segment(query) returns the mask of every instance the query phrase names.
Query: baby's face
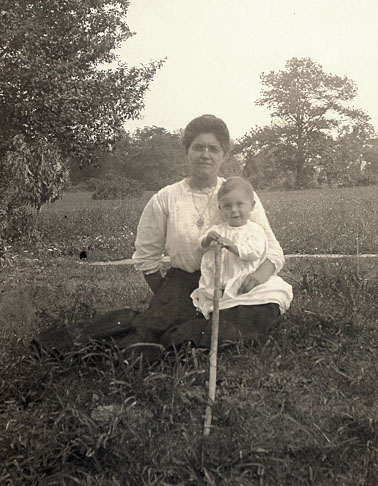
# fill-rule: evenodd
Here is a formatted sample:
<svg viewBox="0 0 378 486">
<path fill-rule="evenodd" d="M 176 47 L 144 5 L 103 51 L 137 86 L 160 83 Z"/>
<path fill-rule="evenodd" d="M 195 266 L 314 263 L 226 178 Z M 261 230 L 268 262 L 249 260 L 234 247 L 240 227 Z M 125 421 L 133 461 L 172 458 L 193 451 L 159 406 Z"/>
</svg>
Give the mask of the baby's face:
<svg viewBox="0 0 378 486">
<path fill-rule="evenodd" d="M 231 226 L 235 227 L 244 225 L 247 221 L 254 206 L 254 201 L 250 199 L 250 197 L 242 191 L 236 189 L 221 197 L 219 203 L 219 207 L 222 215 L 225 221 Z"/>
</svg>

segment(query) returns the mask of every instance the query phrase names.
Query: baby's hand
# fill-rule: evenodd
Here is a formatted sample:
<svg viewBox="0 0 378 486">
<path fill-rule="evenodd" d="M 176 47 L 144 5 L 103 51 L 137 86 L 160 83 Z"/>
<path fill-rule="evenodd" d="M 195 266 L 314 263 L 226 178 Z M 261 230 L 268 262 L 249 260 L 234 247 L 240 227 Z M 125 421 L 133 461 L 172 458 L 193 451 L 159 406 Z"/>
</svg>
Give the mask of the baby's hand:
<svg viewBox="0 0 378 486">
<path fill-rule="evenodd" d="M 207 236 L 208 236 L 209 239 L 214 241 L 219 242 L 219 241 L 221 237 L 216 231 L 210 231 Z"/>
<path fill-rule="evenodd" d="M 234 246 L 234 243 L 229 239 L 225 237 L 220 236 L 217 241 L 225 248 L 230 248 L 228 247 Z"/>
<path fill-rule="evenodd" d="M 239 251 L 237 245 L 234 243 L 229 239 L 225 237 L 221 237 L 218 239 L 218 243 L 224 248 L 225 248 L 232 253 L 239 257 Z"/>
<path fill-rule="evenodd" d="M 206 236 L 205 238 L 201 240 L 201 244 L 202 248 L 207 248 L 207 249 L 214 246 L 218 244 L 220 238 L 221 238 L 219 234 L 215 231 L 210 231 Z"/>
</svg>

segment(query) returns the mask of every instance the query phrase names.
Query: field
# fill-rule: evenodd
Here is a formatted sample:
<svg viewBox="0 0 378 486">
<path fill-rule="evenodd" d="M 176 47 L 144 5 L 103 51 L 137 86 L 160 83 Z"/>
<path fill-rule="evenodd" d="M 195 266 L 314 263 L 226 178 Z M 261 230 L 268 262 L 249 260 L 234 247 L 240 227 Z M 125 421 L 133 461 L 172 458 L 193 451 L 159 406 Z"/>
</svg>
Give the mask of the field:
<svg viewBox="0 0 378 486">
<path fill-rule="evenodd" d="M 343 189 L 318 189 L 303 191 L 281 192 L 261 192 L 260 196 L 276 235 L 286 253 L 343 253 L 347 254 L 366 253 L 376 253 L 378 245 L 378 233 L 376 221 L 378 220 L 377 187 Z M 91 260 L 115 260 L 129 257 L 132 253 L 137 223 L 142 210 L 152 193 L 145 193 L 144 198 L 112 201 L 92 200 L 90 192 L 66 194 L 60 201 L 44 207 L 37 224 L 37 241 L 22 250 L 26 255 L 39 256 L 44 253 L 54 256 L 77 257 L 82 250 L 87 250 L 88 256 Z"/>
<path fill-rule="evenodd" d="M 138 217 L 150 193 L 140 200 L 116 201 L 92 201 L 88 193 L 69 194 L 41 212 L 34 237 L 17 247 L 18 255 L 2 263 L 0 289 L 0 364 L 2 371 L 0 379 L 0 485 L 212 485 L 220 486 L 267 485 L 375 486 L 378 481 L 378 357 L 378 296 L 377 259 L 289 259 L 281 275 L 293 285 L 295 297 L 291 308 L 262 350 L 235 343 L 220 351 L 216 402 L 213 411 L 213 426 L 209 439 L 202 439 L 208 372 L 208 352 L 188 348 L 168 352 L 160 363 L 143 369 L 138 361 L 127 363 L 118 347 L 96 343 L 56 356 L 35 354 L 29 344 L 34 334 L 54 323 L 77 322 L 118 307 L 146 308 L 151 295 L 139 274 L 127 266 L 90 266 L 94 260 L 117 260 L 131 256 Z M 260 194 L 273 228 L 286 253 L 342 253 L 349 255 L 378 252 L 378 208 L 377 187 L 363 188 L 264 193 Z M 78 254 L 85 249 L 88 258 L 81 261 Z"/>
</svg>

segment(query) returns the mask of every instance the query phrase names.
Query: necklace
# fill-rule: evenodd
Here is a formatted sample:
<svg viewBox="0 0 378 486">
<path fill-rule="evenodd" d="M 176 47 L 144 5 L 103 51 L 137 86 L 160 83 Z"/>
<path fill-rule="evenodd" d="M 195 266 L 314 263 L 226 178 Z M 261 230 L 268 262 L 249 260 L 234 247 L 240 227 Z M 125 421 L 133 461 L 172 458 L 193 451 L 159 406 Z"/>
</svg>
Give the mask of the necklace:
<svg viewBox="0 0 378 486">
<path fill-rule="evenodd" d="M 208 195 L 208 200 L 206 205 L 204 209 L 201 214 L 197 207 L 195 203 L 194 196 L 192 188 L 191 187 L 191 192 L 193 204 L 196 211 L 199 217 L 196 222 L 197 227 L 200 228 L 204 225 L 204 214 L 206 211 L 212 199 L 216 187 L 215 185 L 209 197 Z"/>
</svg>

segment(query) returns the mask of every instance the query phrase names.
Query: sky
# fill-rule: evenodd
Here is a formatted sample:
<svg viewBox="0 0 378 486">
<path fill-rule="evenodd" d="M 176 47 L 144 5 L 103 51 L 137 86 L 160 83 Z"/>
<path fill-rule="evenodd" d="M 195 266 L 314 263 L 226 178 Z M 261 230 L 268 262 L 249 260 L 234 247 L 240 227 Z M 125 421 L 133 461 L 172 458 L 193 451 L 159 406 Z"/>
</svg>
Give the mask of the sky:
<svg viewBox="0 0 378 486">
<path fill-rule="evenodd" d="M 164 65 L 157 73 L 145 98 L 145 107 L 140 120 L 128 122 L 125 128 L 130 131 L 147 126 L 157 125 L 171 131 L 184 128 L 191 119 L 202 114 L 210 113 L 220 117 L 227 123 L 232 139 L 240 138 L 253 127 L 269 124 L 270 118 L 267 108 L 254 105 L 261 91 L 260 74 L 285 69 L 285 62 L 294 57 L 308 57 L 320 64 L 326 73 L 348 77 L 357 83 L 358 94 L 353 103 L 355 107 L 362 109 L 370 115 L 373 126 L 378 129 L 378 0 L 131 0 L 127 17 L 128 25 L 135 35 L 126 41 L 119 51 L 119 58 L 131 65 L 138 65 L 166 58 Z"/>
</svg>

